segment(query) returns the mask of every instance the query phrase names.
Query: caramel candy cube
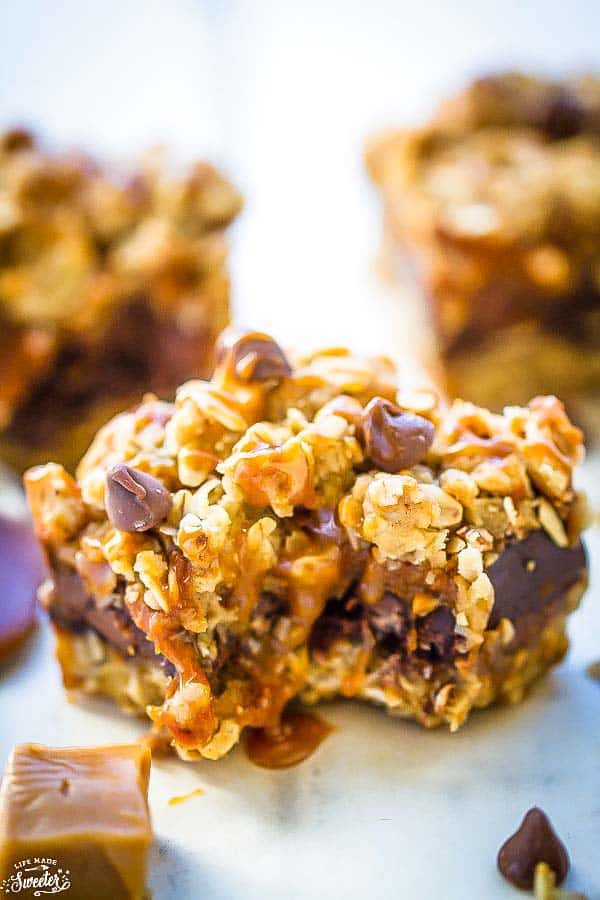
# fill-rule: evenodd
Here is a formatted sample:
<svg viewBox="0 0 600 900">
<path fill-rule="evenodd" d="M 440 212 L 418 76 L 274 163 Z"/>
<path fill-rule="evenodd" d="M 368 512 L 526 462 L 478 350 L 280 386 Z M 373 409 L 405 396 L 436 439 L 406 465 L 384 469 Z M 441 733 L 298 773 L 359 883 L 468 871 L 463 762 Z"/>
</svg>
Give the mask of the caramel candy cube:
<svg viewBox="0 0 600 900">
<path fill-rule="evenodd" d="M 151 757 L 149 748 L 133 745 L 80 748 L 51 748 L 35 744 L 23 744 L 15 747 L 7 763 L 0 789 L 0 890 L 27 892 L 42 888 L 44 893 L 65 891 L 70 900 L 139 900 L 144 892 L 147 851 L 152 839 L 147 796 Z"/>
</svg>

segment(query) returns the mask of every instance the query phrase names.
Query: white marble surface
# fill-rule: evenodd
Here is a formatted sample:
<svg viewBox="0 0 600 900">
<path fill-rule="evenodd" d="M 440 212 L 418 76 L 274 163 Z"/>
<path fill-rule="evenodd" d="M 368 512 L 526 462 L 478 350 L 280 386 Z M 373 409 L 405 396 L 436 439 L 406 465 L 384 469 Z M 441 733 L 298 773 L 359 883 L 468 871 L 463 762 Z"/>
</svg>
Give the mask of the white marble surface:
<svg viewBox="0 0 600 900">
<path fill-rule="evenodd" d="M 182 157 L 206 151 L 230 169 L 248 198 L 246 212 L 235 230 L 233 263 L 237 314 L 242 321 L 276 332 L 286 343 L 344 342 L 405 357 L 411 341 L 401 307 L 377 282 L 372 269 L 378 242 L 378 205 L 361 168 L 362 139 L 377 127 L 419 114 L 468 73 L 502 64 L 561 69 L 599 63 L 600 4 L 593 2 L 465 2 L 285 3 L 269 0 L 193 3 L 188 0 L 109 0 L 91 5 L 69 0 L 22 0 L 0 4 L 0 123 L 25 120 L 38 125 L 55 143 L 82 143 L 118 157 L 151 141 L 167 140 Z M 492 900 L 519 896 L 495 873 L 495 852 L 529 806 L 539 803 L 549 812 L 571 851 L 574 864 L 570 885 L 600 898 L 600 686 L 584 676 L 585 665 L 600 656 L 600 586 L 595 578 L 586 602 L 572 620 L 573 649 L 567 661 L 519 707 L 478 714 L 460 734 L 428 733 L 353 704 L 334 704 L 324 714 L 338 728 L 311 760 L 294 770 L 273 773 L 252 767 L 239 751 L 215 765 L 157 761 L 152 775 L 151 798 L 157 838 L 149 877 L 154 900 L 282 900 L 405 898 L 420 900 Z M 65 702 L 46 631 L 42 630 L 0 677 L 0 760 L 18 740 L 64 744 L 132 740 L 142 727 L 100 703 L 85 707 Z M 206 793 L 171 808 L 167 799 L 200 786 Z M 597 530 L 588 537 L 594 564 L 600 563 L 600 537 Z M 598 467 L 589 466 L 583 476 L 599 495 Z"/>
</svg>

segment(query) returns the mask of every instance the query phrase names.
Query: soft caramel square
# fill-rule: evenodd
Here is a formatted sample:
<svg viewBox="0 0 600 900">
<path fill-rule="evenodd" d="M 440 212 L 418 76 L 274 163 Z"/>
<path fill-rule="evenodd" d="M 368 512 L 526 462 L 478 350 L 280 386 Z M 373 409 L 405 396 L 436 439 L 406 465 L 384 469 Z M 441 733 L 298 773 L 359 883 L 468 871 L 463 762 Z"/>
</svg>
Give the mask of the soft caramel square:
<svg viewBox="0 0 600 900">
<path fill-rule="evenodd" d="M 45 893 L 63 893 L 70 900 L 138 900 L 144 893 L 147 851 L 152 839 L 147 796 L 151 757 L 147 747 L 133 745 L 79 748 L 51 748 L 34 744 L 23 744 L 15 747 L 7 763 L 0 789 L 0 888 L 28 896 L 40 888 Z"/>
</svg>

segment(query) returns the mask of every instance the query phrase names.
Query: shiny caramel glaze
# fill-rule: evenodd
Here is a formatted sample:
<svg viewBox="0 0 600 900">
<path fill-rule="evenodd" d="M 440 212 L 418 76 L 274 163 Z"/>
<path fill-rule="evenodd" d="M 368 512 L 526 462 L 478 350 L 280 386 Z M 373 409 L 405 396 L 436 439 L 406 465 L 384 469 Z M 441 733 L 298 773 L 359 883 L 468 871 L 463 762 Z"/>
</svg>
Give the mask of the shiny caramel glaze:
<svg viewBox="0 0 600 900">
<path fill-rule="evenodd" d="M 323 741 L 332 732 L 332 727 L 313 713 L 299 710 L 285 710 L 278 726 L 268 729 L 251 729 L 246 733 L 245 748 L 248 758 L 256 765 L 264 768 L 275 769 L 287 768 L 299 764 L 312 755 Z"/>
</svg>

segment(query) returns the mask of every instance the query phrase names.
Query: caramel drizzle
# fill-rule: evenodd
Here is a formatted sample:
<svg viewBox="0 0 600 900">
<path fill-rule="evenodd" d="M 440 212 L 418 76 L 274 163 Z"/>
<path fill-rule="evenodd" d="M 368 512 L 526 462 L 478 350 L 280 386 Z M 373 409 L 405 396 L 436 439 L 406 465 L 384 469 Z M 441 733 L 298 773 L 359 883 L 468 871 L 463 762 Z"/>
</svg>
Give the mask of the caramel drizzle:
<svg viewBox="0 0 600 900">
<path fill-rule="evenodd" d="M 290 643 L 293 648 L 305 642 L 315 621 L 322 613 L 329 598 L 337 593 L 336 589 L 340 583 L 342 575 L 341 568 L 342 553 L 339 547 L 328 542 L 315 541 L 308 553 L 305 548 L 295 557 L 282 558 L 276 567 L 275 573 L 284 578 L 287 584 L 287 592 L 294 626 Z"/>
<path fill-rule="evenodd" d="M 169 687 L 167 699 L 173 697 L 181 683 L 197 682 L 206 688 L 209 701 L 196 714 L 192 724 L 184 728 L 177 722 L 173 713 L 166 705 L 153 711 L 152 717 L 156 725 L 167 727 L 178 743 L 190 749 L 196 749 L 207 743 L 213 735 L 217 727 L 217 722 L 210 699 L 211 691 L 208 680 L 198 661 L 198 657 L 194 644 L 181 640 L 181 630 L 174 618 L 160 611 L 150 610 L 141 596 L 127 601 L 131 616 L 137 627 L 144 631 L 155 646 L 157 654 L 162 654 L 176 669 L 180 679 L 173 679 Z"/>
</svg>

